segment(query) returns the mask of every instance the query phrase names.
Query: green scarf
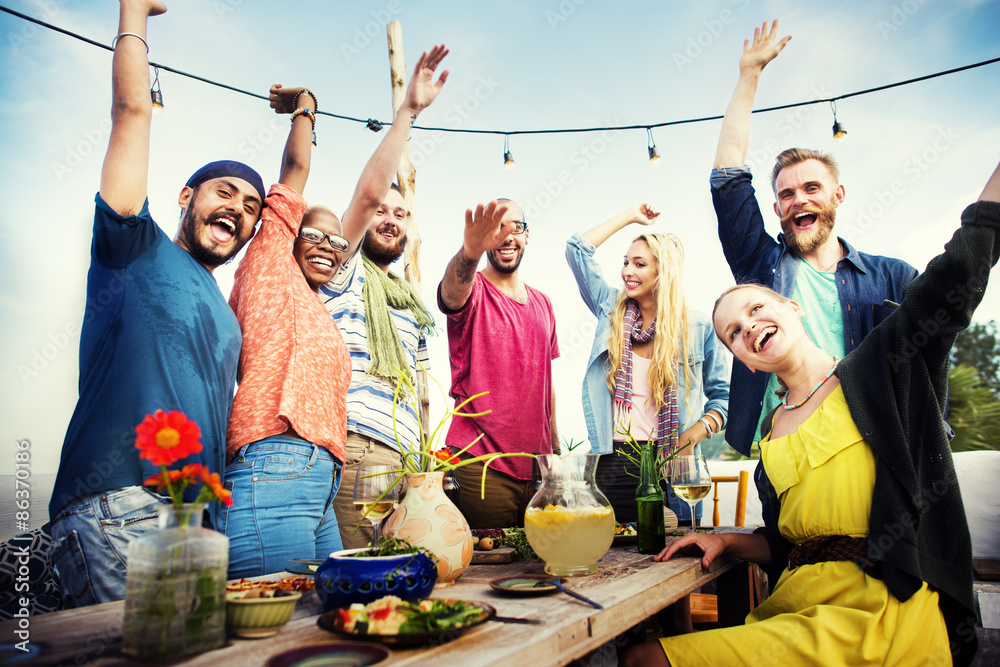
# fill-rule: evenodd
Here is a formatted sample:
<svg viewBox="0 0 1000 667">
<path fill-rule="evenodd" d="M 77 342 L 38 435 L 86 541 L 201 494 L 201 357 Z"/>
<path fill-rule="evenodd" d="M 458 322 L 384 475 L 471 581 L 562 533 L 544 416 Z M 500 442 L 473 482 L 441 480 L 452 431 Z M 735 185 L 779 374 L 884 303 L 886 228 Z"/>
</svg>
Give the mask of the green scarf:
<svg viewBox="0 0 1000 667">
<path fill-rule="evenodd" d="M 391 272 L 385 273 L 366 256 L 362 254 L 366 274 L 362 294 L 365 306 L 366 330 L 370 359 L 368 373 L 385 379 L 394 386 L 399 382 L 401 369 L 412 385 L 415 381 L 397 329 L 388 308 L 409 309 L 413 314 L 422 334 L 426 336 L 433 334 L 434 320 L 418 294 L 410 284 Z M 400 399 L 404 398 L 410 393 L 404 382 L 400 388 Z"/>
</svg>

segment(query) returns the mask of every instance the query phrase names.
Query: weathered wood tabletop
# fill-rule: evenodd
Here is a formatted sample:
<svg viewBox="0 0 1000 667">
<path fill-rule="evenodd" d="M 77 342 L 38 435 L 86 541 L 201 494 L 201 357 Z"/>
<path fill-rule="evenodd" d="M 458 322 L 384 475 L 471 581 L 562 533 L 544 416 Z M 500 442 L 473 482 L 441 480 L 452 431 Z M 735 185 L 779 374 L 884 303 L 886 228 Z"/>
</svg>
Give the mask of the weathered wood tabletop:
<svg viewBox="0 0 1000 667">
<path fill-rule="evenodd" d="M 650 556 L 640 555 L 634 546 L 614 547 L 599 562 L 599 574 L 568 579 L 567 586 L 606 607 L 603 611 L 561 593 L 538 597 L 509 597 L 489 588 L 492 579 L 523 574 L 543 574 L 542 564 L 517 561 L 502 565 L 473 565 L 455 585 L 435 590 L 433 596 L 486 602 L 496 608 L 498 615 L 543 620 L 541 626 L 488 621 L 447 644 L 406 650 L 392 649 L 389 665 L 499 665 L 540 667 L 565 664 L 592 651 L 698 587 L 729 572 L 719 584 L 720 610 L 730 602 L 736 616 L 747 613 L 742 608 L 738 560 L 719 559 L 705 572 L 698 558 L 675 558 L 668 562 L 654 563 Z M 140 664 L 121 653 L 122 601 L 30 618 L 30 643 L 42 651 L 31 665 L 97 665 L 114 666 Z M 274 637 L 255 640 L 230 638 L 224 647 L 180 661 L 186 665 L 246 667 L 265 664 L 271 656 L 299 647 L 344 640 L 316 626 L 320 605 L 314 594 L 301 601 L 292 620 Z M 16 621 L 0 624 L 0 636 L 12 637 Z"/>
</svg>

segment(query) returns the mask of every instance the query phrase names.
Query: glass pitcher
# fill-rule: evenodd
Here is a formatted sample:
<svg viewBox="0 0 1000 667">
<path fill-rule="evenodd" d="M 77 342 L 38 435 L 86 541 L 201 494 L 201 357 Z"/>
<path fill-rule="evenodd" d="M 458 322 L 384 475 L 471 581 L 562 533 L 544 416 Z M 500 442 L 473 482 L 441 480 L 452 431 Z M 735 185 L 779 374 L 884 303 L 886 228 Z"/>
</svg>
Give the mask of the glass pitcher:
<svg viewBox="0 0 1000 667">
<path fill-rule="evenodd" d="M 542 477 L 542 485 L 530 502 L 525 514 L 525 535 L 532 548 L 545 562 L 545 572 L 557 576 L 583 576 L 597 573 L 597 562 L 611 546 L 615 530 L 615 518 L 611 504 L 596 485 L 595 477 L 598 455 L 577 456 L 541 455 L 537 457 Z"/>
</svg>

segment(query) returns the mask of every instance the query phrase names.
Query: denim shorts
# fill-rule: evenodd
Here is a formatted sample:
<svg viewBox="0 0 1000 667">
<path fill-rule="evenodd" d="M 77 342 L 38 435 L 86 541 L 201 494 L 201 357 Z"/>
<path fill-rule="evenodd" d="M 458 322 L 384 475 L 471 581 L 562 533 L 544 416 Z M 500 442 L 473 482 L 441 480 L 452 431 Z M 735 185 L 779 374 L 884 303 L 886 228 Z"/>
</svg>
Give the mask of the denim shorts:
<svg viewBox="0 0 1000 667">
<path fill-rule="evenodd" d="M 167 503 L 169 499 L 141 486 L 129 486 L 78 497 L 65 506 L 51 524 L 53 542 L 48 553 L 59 579 L 61 589 L 68 606 L 78 607 L 124 599 L 125 595 L 127 547 L 133 539 L 158 528 L 158 506 Z"/>
<path fill-rule="evenodd" d="M 296 558 L 324 558 L 342 547 L 333 501 L 341 482 L 342 464 L 327 450 L 299 438 L 281 435 L 266 438 L 241 448 L 226 469 L 225 485 L 233 494 L 233 508 L 220 508 L 217 528 L 230 538 L 229 578 L 249 577 L 283 571 L 289 560 Z"/>
</svg>

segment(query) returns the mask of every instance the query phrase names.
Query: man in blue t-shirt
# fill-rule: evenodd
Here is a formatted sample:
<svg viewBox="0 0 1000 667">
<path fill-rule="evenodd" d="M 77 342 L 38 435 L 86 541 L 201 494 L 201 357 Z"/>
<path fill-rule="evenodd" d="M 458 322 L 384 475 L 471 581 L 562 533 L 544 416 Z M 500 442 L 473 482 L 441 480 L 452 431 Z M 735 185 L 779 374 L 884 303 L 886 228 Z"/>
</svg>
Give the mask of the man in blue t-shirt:
<svg viewBox="0 0 1000 667">
<path fill-rule="evenodd" d="M 884 301 L 901 302 L 909 282 L 918 274 L 914 268 L 901 260 L 858 252 L 846 241 L 832 234 L 836 211 L 846 196 L 834 158 L 826 153 L 804 149 L 788 149 L 779 154 L 770 179 L 776 199 L 773 209 L 781 221 L 782 234 L 776 239 L 767 234 L 746 163 L 749 140 L 750 115 L 760 74 L 765 66 L 779 54 L 791 37 L 775 42 L 778 21 L 769 30 L 767 21 L 745 45 L 739 67 L 739 80 L 725 114 L 711 178 L 711 189 L 724 253 L 737 283 L 755 283 L 767 286 L 805 307 L 804 326 L 811 338 L 832 357 L 843 358 L 892 310 Z M 729 419 L 725 440 L 741 454 L 749 455 L 753 442 L 758 441 L 760 421 L 778 405 L 778 379 L 774 374 L 756 373 L 741 363 L 734 363 L 730 388 Z M 768 346 L 772 327 L 764 327 L 758 343 Z"/>
<path fill-rule="evenodd" d="M 184 463 L 201 463 L 214 472 L 223 472 L 226 433 L 233 396 L 241 339 L 238 323 L 212 276 L 212 270 L 228 261 L 251 239 L 266 194 L 260 176 L 246 165 L 230 161 L 213 162 L 198 170 L 182 188 L 179 199 L 182 216 L 177 236 L 172 242 L 151 219 L 146 201 L 151 109 L 146 39 L 146 19 L 167 10 L 159 0 L 122 1 L 112 69 L 112 128 L 96 203 L 85 315 L 81 331 L 79 399 L 67 430 L 50 505 L 53 543 L 50 553 L 67 603 L 76 607 L 124 598 L 127 548 L 129 541 L 157 526 L 157 506 L 168 500 L 142 486 L 143 480 L 159 471 L 147 461 L 140 461 L 135 445 L 135 426 L 158 409 L 182 411 L 200 427 L 203 451 L 184 459 Z"/>
</svg>

